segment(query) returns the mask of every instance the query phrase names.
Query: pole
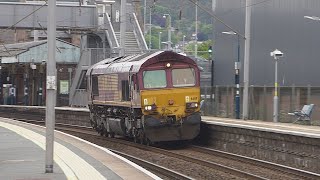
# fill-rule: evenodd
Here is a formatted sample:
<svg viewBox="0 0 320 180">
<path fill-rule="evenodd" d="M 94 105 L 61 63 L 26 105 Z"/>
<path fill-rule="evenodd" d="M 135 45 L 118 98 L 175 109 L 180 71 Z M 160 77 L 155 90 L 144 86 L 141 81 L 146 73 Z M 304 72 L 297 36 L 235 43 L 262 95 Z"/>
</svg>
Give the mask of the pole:
<svg viewBox="0 0 320 180">
<path fill-rule="evenodd" d="M 29 94 L 28 90 L 29 92 L 28 87 L 28 69 L 26 66 L 24 76 L 24 103 L 27 107 L 29 105 L 28 102 L 28 92 Z"/>
<path fill-rule="evenodd" d="M 249 113 L 248 107 L 249 99 L 248 101 L 249 95 L 249 71 L 250 65 L 249 67 L 250 57 L 250 36 L 251 18 L 251 0 L 246 0 L 246 6 L 245 25 L 245 40 L 244 63 L 244 76 L 243 81 L 244 81 L 243 100 L 243 120 L 248 119 L 248 111 Z"/>
<path fill-rule="evenodd" d="M 168 44 L 169 42 L 168 46 L 170 51 L 171 49 L 171 16 L 172 15 L 168 14 L 169 19 L 169 23 L 168 36 Z"/>
<path fill-rule="evenodd" d="M 0 104 L 4 104 L 3 87 L 2 74 L 2 67 L 1 58 L 0 60 Z"/>
<path fill-rule="evenodd" d="M 279 104 L 278 91 L 278 58 L 275 58 L 275 82 L 274 97 L 274 101 L 273 116 L 273 122 L 278 122 L 278 111 L 279 107 L 278 109 Z"/>
<path fill-rule="evenodd" d="M 149 47 L 149 49 L 152 49 L 151 44 L 152 46 L 152 23 L 151 25 L 152 21 L 152 17 L 151 15 L 152 11 L 150 10 L 152 10 L 150 5 L 149 10 L 150 12 L 149 17 L 150 31 Z"/>
<path fill-rule="evenodd" d="M 42 106 L 42 79 L 43 73 L 40 73 L 40 77 L 39 88 L 39 94 L 38 92 L 39 97 L 38 102 L 39 106 Z"/>
<path fill-rule="evenodd" d="M 121 49 L 120 52 L 120 56 L 124 56 L 125 54 L 125 42 L 126 36 L 125 38 L 126 34 L 126 0 L 121 0 L 121 5 L 120 22 L 120 45 Z"/>
<path fill-rule="evenodd" d="M 159 50 L 161 50 L 161 36 L 162 32 L 159 32 Z"/>
<path fill-rule="evenodd" d="M 240 41 L 239 34 L 237 34 L 237 62 L 235 64 L 235 83 L 236 87 L 235 104 L 236 105 L 235 107 L 236 119 L 240 119 L 240 82 L 239 84 L 240 80 Z"/>
<path fill-rule="evenodd" d="M 45 173 L 53 173 L 53 163 L 54 137 L 55 115 L 56 93 L 56 61 L 55 57 L 56 45 L 56 0 L 50 0 L 48 3 L 48 51 L 47 74 L 47 82 L 46 89 L 47 87 L 46 108 L 46 152 Z"/>
<path fill-rule="evenodd" d="M 185 37 L 187 36 L 183 35 L 183 39 L 182 52 L 184 53 L 185 40 Z"/>
<path fill-rule="evenodd" d="M 144 0 L 144 21 L 143 19 L 144 25 L 144 35 L 146 35 L 146 1 L 148 0 Z"/>
<path fill-rule="evenodd" d="M 198 22 L 197 24 L 198 18 L 198 0 L 196 0 L 195 5 L 195 57 L 197 57 L 197 49 L 198 49 L 197 45 L 197 41 L 198 27 Z"/>
</svg>

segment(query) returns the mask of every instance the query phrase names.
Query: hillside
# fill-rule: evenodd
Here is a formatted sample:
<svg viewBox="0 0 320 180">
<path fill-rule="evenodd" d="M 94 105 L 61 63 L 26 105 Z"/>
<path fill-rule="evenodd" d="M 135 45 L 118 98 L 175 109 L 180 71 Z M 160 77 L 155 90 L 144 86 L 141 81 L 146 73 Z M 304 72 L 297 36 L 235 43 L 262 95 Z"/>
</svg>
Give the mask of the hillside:
<svg viewBox="0 0 320 180">
<path fill-rule="evenodd" d="M 162 18 L 164 14 L 170 14 L 172 19 L 172 42 L 175 44 L 181 41 L 183 36 L 186 35 L 185 40 L 189 41 L 193 39 L 192 35 L 194 35 L 195 31 L 195 5 L 189 0 L 147 0 L 146 19 L 146 24 L 149 24 L 150 10 L 151 6 L 152 36 L 152 48 L 154 49 L 158 48 L 158 40 L 159 32 L 161 32 L 161 39 L 164 40 L 167 38 L 167 32 L 168 22 L 166 18 Z M 208 14 L 199 8 L 198 9 L 198 41 L 204 41 L 208 40 L 212 38 L 212 20 Z M 140 5 L 140 12 L 136 13 L 140 15 L 140 19 L 143 23 L 144 7 L 144 0 L 141 0 Z M 198 2 L 203 5 L 207 7 L 211 7 L 211 0 L 199 0 Z M 147 44 L 150 38 L 149 33 L 150 26 L 147 26 L 146 31 L 146 36 Z"/>
</svg>

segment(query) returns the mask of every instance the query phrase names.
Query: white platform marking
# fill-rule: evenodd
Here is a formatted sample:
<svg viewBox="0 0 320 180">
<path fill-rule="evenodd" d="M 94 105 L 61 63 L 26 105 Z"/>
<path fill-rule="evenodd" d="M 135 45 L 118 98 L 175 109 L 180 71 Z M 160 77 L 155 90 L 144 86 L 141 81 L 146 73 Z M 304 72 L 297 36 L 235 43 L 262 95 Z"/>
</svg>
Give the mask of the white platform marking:
<svg viewBox="0 0 320 180">
<path fill-rule="evenodd" d="M 94 168 L 84 160 L 80 157 L 64 146 L 56 142 L 54 144 L 54 161 L 58 164 L 65 174 L 68 180 L 69 179 L 96 179 L 94 180 L 103 179 L 107 179 L 103 176 Z M 45 137 L 28 129 L 11 124 L 2 122 L 0 122 L 0 126 L 15 132 L 20 135 L 30 140 L 36 144 L 40 147 L 45 150 Z M 71 165 L 73 166 L 68 166 Z"/>
</svg>

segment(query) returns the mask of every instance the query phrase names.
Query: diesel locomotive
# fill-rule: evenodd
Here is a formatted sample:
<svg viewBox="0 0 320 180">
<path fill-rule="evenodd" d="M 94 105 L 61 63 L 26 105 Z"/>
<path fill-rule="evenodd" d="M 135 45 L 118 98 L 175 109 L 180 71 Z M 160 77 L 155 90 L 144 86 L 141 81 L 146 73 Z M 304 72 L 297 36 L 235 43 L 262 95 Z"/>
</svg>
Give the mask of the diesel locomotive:
<svg viewBox="0 0 320 180">
<path fill-rule="evenodd" d="M 102 135 L 113 137 L 119 135 L 133 138 L 135 142 L 147 143 L 169 141 L 175 141 L 192 140 L 199 134 L 201 118 L 200 113 L 200 73 L 197 64 L 191 59 L 185 56 L 169 51 L 159 51 L 142 54 L 111 58 L 103 60 L 91 66 L 87 72 L 87 90 L 89 98 L 88 104 L 90 111 L 90 122 L 94 129 Z"/>
</svg>

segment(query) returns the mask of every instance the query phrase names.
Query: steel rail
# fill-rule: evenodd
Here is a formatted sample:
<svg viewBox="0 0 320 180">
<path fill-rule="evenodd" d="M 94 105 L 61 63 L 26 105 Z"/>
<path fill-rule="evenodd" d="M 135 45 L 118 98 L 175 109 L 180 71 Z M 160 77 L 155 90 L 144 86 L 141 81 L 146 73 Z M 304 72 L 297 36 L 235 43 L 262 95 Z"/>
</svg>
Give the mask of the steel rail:
<svg viewBox="0 0 320 180">
<path fill-rule="evenodd" d="M 190 177 L 177 172 L 164 167 L 158 165 L 144 160 L 127 154 L 115 150 L 109 149 L 111 151 L 125 158 L 130 160 L 139 165 L 154 172 L 158 172 L 160 174 L 164 175 L 169 178 L 172 179 L 187 180 L 194 179 Z"/>
<path fill-rule="evenodd" d="M 303 179 L 320 179 L 320 174 L 314 173 L 312 172 L 286 166 L 270 162 L 257 159 L 249 157 L 239 155 L 226 152 L 198 146 L 191 146 L 194 150 L 207 154 L 209 154 L 230 159 L 243 162 L 243 163 L 247 163 L 261 167 L 266 168 L 277 171 L 279 171 L 286 174 L 291 174 L 299 177 Z"/>
</svg>

